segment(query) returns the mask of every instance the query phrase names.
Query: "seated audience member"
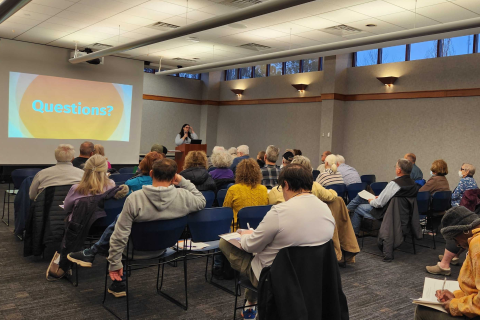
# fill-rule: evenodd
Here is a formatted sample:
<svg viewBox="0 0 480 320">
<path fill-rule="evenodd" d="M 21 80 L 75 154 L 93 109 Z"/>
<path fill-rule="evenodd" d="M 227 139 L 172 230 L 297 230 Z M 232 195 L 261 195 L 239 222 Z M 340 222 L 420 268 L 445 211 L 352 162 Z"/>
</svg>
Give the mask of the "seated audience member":
<svg viewBox="0 0 480 320">
<path fill-rule="evenodd" d="M 76 200 L 85 197 L 101 194 L 115 187 L 115 182 L 107 177 L 107 172 L 108 168 L 106 159 L 100 155 L 92 155 L 86 162 L 84 168 L 84 174 L 79 184 L 73 185 L 64 200 L 64 210 L 69 213 L 73 210 Z"/>
<path fill-rule="evenodd" d="M 415 154 L 411 153 L 407 153 L 404 157 L 406 160 L 410 161 L 413 165 L 412 171 L 410 175 L 410 177 L 415 181 L 424 179 L 423 178 L 423 174 L 421 170 L 416 166 L 416 158 Z"/>
<path fill-rule="evenodd" d="M 235 181 L 235 185 L 231 186 L 228 190 L 222 207 L 232 207 L 234 214 L 234 228 L 236 228 L 237 218 L 238 211 L 244 207 L 255 206 L 268 205 L 268 195 L 267 188 L 261 184 L 262 174 L 258 165 L 254 159 L 245 159 L 238 164 Z"/>
<path fill-rule="evenodd" d="M 133 223 L 150 221 L 175 219 L 203 209 L 207 201 L 191 182 L 177 174 L 177 166 L 174 160 L 168 159 L 162 159 L 154 162 L 150 175 L 152 179 L 152 185 L 144 185 L 141 190 L 133 192 L 126 200 L 122 211 L 117 217 L 114 223 L 107 228 L 98 242 L 90 248 L 67 255 L 69 260 L 83 267 L 91 267 L 96 254 L 108 255 L 110 277 L 114 281 L 107 291 L 117 297 L 126 296 L 124 280 L 125 276 L 122 264 L 122 256 L 128 240 Z"/>
<path fill-rule="evenodd" d="M 280 170 L 281 169 L 287 165 L 291 163 L 294 157 L 294 154 L 292 152 L 288 151 L 284 153 L 282 157 L 282 165 L 280 166 Z"/>
<path fill-rule="evenodd" d="M 330 151 L 325 151 L 323 154 L 322 152 L 321 161 L 322 162 L 317 169 L 318 171 L 319 169 L 320 173 L 325 171 L 325 162 L 324 162 L 327 156 L 332 154 L 332 152 Z"/>
<path fill-rule="evenodd" d="M 311 194 L 313 179 L 312 173 L 300 164 L 290 164 L 285 167 L 280 174 L 278 181 L 286 201 L 282 203 L 272 207 L 255 230 L 247 230 L 241 231 L 241 249 L 222 239 L 220 241 L 220 249 L 230 263 L 232 267 L 250 280 L 253 286 L 257 287 L 262 269 L 271 265 L 279 251 L 284 248 L 292 246 L 301 246 L 308 247 L 321 245 L 331 240 L 335 230 L 335 221 L 327 205 Z M 255 319 L 256 311 L 251 305 L 256 303 L 257 298 L 255 293 L 247 289 L 244 294 L 247 301 L 243 314 L 244 319 Z"/>
<path fill-rule="evenodd" d="M 227 151 L 223 151 L 218 153 L 212 154 L 211 158 L 215 168 L 217 169 L 211 171 L 210 173 L 216 185 L 217 190 L 224 189 L 230 184 L 235 182 L 235 178 L 233 172 L 229 169 L 233 161 L 232 157 Z"/>
<path fill-rule="evenodd" d="M 185 158 L 184 170 L 180 172 L 180 175 L 189 180 L 196 186 L 199 191 L 205 191 L 210 190 L 216 192 L 216 185 L 214 181 L 210 175 L 207 170 L 207 157 L 204 151 L 190 151 Z"/>
<path fill-rule="evenodd" d="M 231 158 L 236 158 L 237 156 L 237 148 L 233 147 L 232 147 L 228 149 L 229 154 L 233 157 Z"/>
<path fill-rule="evenodd" d="M 472 165 L 467 163 L 463 163 L 460 170 L 458 173 L 460 178 L 460 181 L 452 194 L 452 198 L 451 203 L 452 206 L 457 206 L 459 205 L 465 191 L 473 189 L 478 189 L 477 183 L 473 177 L 475 173 L 475 167 Z"/>
<path fill-rule="evenodd" d="M 111 169 L 112 167 L 109 161 L 108 162 L 108 158 L 105 157 L 105 153 L 103 145 L 97 144 L 95 145 L 94 146 L 94 154 L 99 154 L 106 158 L 108 167 L 108 169 Z"/>
<path fill-rule="evenodd" d="M 293 149 L 294 156 L 300 156 L 302 155 L 302 151 L 298 149 Z"/>
<path fill-rule="evenodd" d="M 78 157 L 72 160 L 72 162 L 73 166 L 82 169 L 84 165 L 89 158 L 94 155 L 95 150 L 94 145 L 92 142 L 86 141 L 80 145 L 80 153 Z"/>
<path fill-rule="evenodd" d="M 265 166 L 264 158 L 266 153 L 265 151 L 260 151 L 257 155 L 257 162 L 261 169 L 262 168 Z"/>
<path fill-rule="evenodd" d="M 208 169 L 209 169 L 215 166 L 212 163 L 212 157 L 215 153 L 224 152 L 225 150 L 225 148 L 221 146 L 215 146 L 212 151 L 212 155 L 208 158 Z"/>
<path fill-rule="evenodd" d="M 345 159 L 342 155 L 337 155 L 336 157 L 337 161 L 336 166 L 337 164 L 337 170 L 342 176 L 345 185 L 349 185 L 355 183 L 361 183 L 361 179 L 356 169 L 346 164 L 345 163 Z"/>
<path fill-rule="evenodd" d="M 75 152 L 73 146 L 68 144 L 60 144 L 55 150 L 55 157 L 57 161 L 57 165 L 39 171 L 35 176 L 29 190 L 29 196 L 31 200 L 34 200 L 39 193 L 44 189 L 51 186 L 73 185 L 79 183 L 84 175 L 84 171 L 78 168 L 74 167 L 71 161 L 74 157 Z"/>
<path fill-rule="evenodd" d="M 236 156 L 234 159 L 230 169 L 234 172 L 235 175 L 237 165 L 243 160 L 245 159 L 249 159 L 249 147 L 246 145 L 242 145 L 237 148 Z"/>
<path fill-rule="evenodd" d="M 313 182 L 312 189 L 312 194 L 319 198 L 322 202 L 330 202 L 334 201 L 337 197 L 337 193 L 333 190 L 326 189 L 322 186 L 316 182 Z M 284 202 L 283 193 L 281 186 L 277 186 L 271 190 L 268 194 L 269 202 L 270 205 L 275 205 Z M 304 166 L 309 172 L 313 171 L 310 160 L 306 157 L 302 156 L 295 156 L 291 163 L 294 164 L 299 164 Z"/>
<path fill-rule="evenodd" d="M 343 184 L 344 182 L 341 173 L 337 171 L 337 160 L 335 155 L 331 154 L 332 155 L 327 156 L 325 160 L 325 171 L 320 173 L 317 178 L 316 181 L 323 186 L 327 186 L 335 184 Z"/>
<path fill-rule="evenodd" d="M 151 152 L 156 152 L 161 154 L 163 153 L 165 157 L 168 152 L 168 150 L 165 146 L 158 144 L 154 144 L 151 148 Z"/>
<path fill-rule="evenodd" d="M 266 186 L 268 189 L 272 189 L 273 187 L 278 185 L 278 177 L 280 173 L 280 167 L 275 164 L 278 159 L 279 153 L 279 148 L 273 145 L 267 147 L 265 156 L 264 157 L 265 167 L 261 168 L 262 174 L 262 185 Z"/>
<path fill-rule="evenodd" d="M 447 276 L 451 274 L 450 264 L 457 265 L 460 263 L 459 256 L 463 251 L 458 247 L 454 241 L 446 239 L 444 254 L 439 256 L 440 262 L 433 266 L 427 266 L 426 269 L 428 273 Z M 461 179 L 459 184 L 452 195 L 452 206 L 454 207 L 458 206 L 463 195 L 466 190 L 478 188 L 471 174 L 470 179 L 469 178 L 471 168 L 475 174 L 475 168 L 471 165 L 463 163 L 460 172 L 464 178 Z M 429 186 L 431 189 L 436 188 L 435 192 L 440 191 L 449 191 L 449 184 L 445 177 L 440 175 L 435 171 L 444 171 L 441 173 L 448 174 L 448 169 L 446 163 L 442 160 L 436 160 L 432 166 L 431 171 L 436 175 L 429 179 L 425 186 L 420 189 L 420 191 L 430 191 L 424 188 Z M 445 163 L 443 168 L 440 162 L 437 169 L 434 164 L 438 161 Z M 437 184 L 435 185 L 430 182 L 433 178 L 437 178 Z"/>
<path fill-rule="evenodd" d="M 436 296 L 438 300 L 446 310 L 447 314 L 438 311 L 424 306 L 417 306 L 415 313 L 415 320 L 429 320 L 466 319 L 477 318 L 480 314 L 480 305 L 478 285 L 480 282 L 480 217 L 463 206 L 459 206 L 449 209 L 442 219 L 442 226 L 441 233 L 446 240 L 456 244 L 463 250 L 468 250 L 468 254 L 460 271 L 458 279 L 460 290 L 452 292 L 448 290 L 436 290 Z"/>
<path fill-rule="evenodd" d="M 366 200 L 357 195 L 348 205 L 347 207 L 350 211 L 354 211 L 351 219 L 355 234 L 359 235 L 362 217 L 370 219 L 382 219 L 387 209 L 389 201 L 395 196 L 398 197 L 405 197 L 415 193 L 416 194 L 418 190 L 414 180 L 410 179 L 410 175 L 413 164 L 405 159 L 399 159 L 395 167 L 395 171 L 397 178 L 388 183 L 384 190 L 373 200 Z"/>
<path fill-rule="evenodd" d="M 149 152 L 140 163 L 139 166 L 140 174 L 135 176 L 135 177 L 128 180 L 124 183 L 129 187 L 129 193 L 139 190 L 141 190 L 144 185 L 152 185 L 152 179 L 150 175 L 150 171 L 152 170 L 153 163 L 158 160 L 165 159 L 164 155 L 157 152 Z"/>
<path fill-rule="evenodd" d="M 431 194 L 441 191 L 450 191 L 449 183 L 445 176 L 448 174 L 448 168 L 447 164 L 444 160 L 440 159 L 441 160 L 436 160 L 432 163 L 431 170 L 430 175 L 431 173 L 431 177 L 426 183 L 426 184 L 419 189 L 419 192 L 427 191 Z"/>
</svg>

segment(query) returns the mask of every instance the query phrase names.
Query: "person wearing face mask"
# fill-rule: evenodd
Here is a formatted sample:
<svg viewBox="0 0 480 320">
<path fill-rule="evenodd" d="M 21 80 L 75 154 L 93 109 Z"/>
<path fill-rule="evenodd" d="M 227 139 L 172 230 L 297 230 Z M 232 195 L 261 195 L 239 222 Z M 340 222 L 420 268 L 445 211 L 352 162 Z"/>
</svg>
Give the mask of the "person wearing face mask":
<svg viewBox="0 0 480 320">
<path fill-rule="evenodd" d="M 441 191 L 450 191 L 449 183 L 445 176 L 448 174 L 448 168 L 447 164 L 444 160 L 440 159 L 439 160 L 435 160 L 432 164 L 430 172 L 431 176 L 424 186 L 420 188 L 419 192 L 427 191 L 431 194 Z"/>
<path fill-rule="evenodd" d="M 475 167 L 472 165 L 467 163 L 463 163 L 458 174 L 461 179 L 459 183 L 455 189 L 452 195 L 451 206 L 457 206 L 459 205 L 465 191 L 472 189 L 478 189 L 477 183 L 473 177 L 475 173 Z"/>
<path fill-rule="evenodd" d="M 454 241 L 446 239 L 446 247 L 445 245 L 444 255 L 439 255 L 439 262 L 434 266 L 427 266 L 426 269 L 428 273 L 447 276 L 451 274 L 450 264 L 457 265 L 459 264 L 459 256 L 462 252 L 461 248 L 458 247 Z M 464 192 L 471 189 L 479 189 L 473 177 L 474 172 L 475 174 L 475 168 L 473 165 L 464 163 L 458 173 L 461 179 L 458 185 L 452 195 L 451 203 L 452 207 L 458 207 Z"/>
</svg>

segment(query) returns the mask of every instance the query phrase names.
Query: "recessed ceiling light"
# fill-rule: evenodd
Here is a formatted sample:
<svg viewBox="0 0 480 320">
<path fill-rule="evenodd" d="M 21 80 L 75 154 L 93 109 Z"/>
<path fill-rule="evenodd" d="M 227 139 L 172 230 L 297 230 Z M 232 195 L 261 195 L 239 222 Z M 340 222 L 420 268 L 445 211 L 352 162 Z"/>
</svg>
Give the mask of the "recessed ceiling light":
<svg viewBox="0 0 480 320">
<path fill-rule="evenodd" d="M 200 42 L 200 40 L 196 37 L 188 37 L 186 40 L 186 41 L 196 43 Z"/>
<path fill-rule="evenodd" d="M 232 28 L 239 29 L 245 29 L 248 27 L 244 24 L 240 23 L 235 23 L 227 25 Z"/>
<path fill-rule="evenodd" d="M 365 26 L 370 27 L 375 27 L 378 25 L 374 24 L 368 24 Z"/>
</svg>

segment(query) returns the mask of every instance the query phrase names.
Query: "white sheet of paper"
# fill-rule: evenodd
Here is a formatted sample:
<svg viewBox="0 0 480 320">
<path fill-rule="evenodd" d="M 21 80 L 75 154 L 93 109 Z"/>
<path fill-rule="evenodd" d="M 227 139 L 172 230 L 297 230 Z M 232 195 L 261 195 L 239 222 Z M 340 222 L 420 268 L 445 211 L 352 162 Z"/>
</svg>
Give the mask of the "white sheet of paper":
<svg viewBox="0 0 480 320">
<path fill-rule="evenodd" d="M 375 195 L 374 195 L 367 191 L 364 190 L 358 193 L 358 195 L 362 198 L 366 200 L 373 200 L 375 199 Z"/>
<path fill-rule="evenodd" d="M 221 238 L 227 241 L 234 240 L 241 241 L 241 235 L 239 233 L 236 232 L 232 233 L 219 235 Z"/>
<path fill-rule="evenodd" d="M 209 245 L 205 243 L 199 242 L 193 242 L 189 239 L 187 239 L 186 242 L 186 248 L 189 249 L 189 248 L 196 249 L 202 249 L 208 247 Z M 179 249 L 183 249 L 184 245 L 184 241 L 182 240 L 180 241 L 178 241 L 178 247 Z"/>
<path fill-rule="evenodd" d="M 422 297 L 418 299 L 414 299 L 412 303 L 423 305 L 446 313 L 446 311 L 436 297 L 435 294 L 437 290 L 441 290 L 443 285 L 444 280 L 439 279 L 435 279 L 426 277 L 424 283 L 424 287 Z M 445 290 L 448 290 L 453 293 L 455 291 L 460 289 L 458 281 L 447 280 L 445 284 Z"/>
</svg>

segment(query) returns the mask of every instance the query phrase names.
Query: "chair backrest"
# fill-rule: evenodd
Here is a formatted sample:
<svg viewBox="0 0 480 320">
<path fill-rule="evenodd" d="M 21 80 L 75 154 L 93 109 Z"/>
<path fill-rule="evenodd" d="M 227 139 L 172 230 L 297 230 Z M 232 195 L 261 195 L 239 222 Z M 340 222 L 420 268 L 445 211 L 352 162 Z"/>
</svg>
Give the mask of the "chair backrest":
<svg viewBox="0 0 480 320">
<path fill-rule="evenodd" d="M 370 185 L 375 182 L 376 182 L 376 176 L 374 175 L 363 175 L 360 177 L 362 182 L 367 183 L 369 185 Z"/>
<path fill-rule="evenodd" d="M 344 184 L 333 184 L 331 185 L 325 186 L 326 189 L 331 189 L 336 191 L 338 196 L 344 198 L 345 198 L 347 190 L 347 186 Z"/>
<path fill-rule="evenodd" d="M 247 222 L 253 230 L 258 227 L 258 226 L 272 206 L 270 205 L 264 205 L 266 206 L 261 206 L 245 207 L 240 210 L 237 217 L 238 218 L 239 228 L 243 229 L 247 229 Z"/>
<path fill-rule="evenodd" d="M 27 168 L 25 169 L 17 169 L 13 171 L 12 170 L 11 177 L 14 185 L 14 189 L 19 189 L 24 179 L 30 176 L 35 176 L 38 172 L 42 170 L 43 169 L 35 168 Z"/>
<path fill-rule="evenodd" d="M 133 248 L 136 251 L 159 251 L 175 245 L 179 239 L 187 224 L 188 219 L 186 215 L 184 217 L 168 220 L 160 220 L 144 222 L 133 223 L 130 237 L 131 237 Z"/>
<path fill-rule="evenodd" d="M 104 205 L 104 209 L 106 213 L 106 217 L 99 219 L 95 222 L 95 226 L 102 227 L 106 227 L 113 223 L 113 222 L 116 218 L 121 212 L 123 208 L 126 198 L 126 197 L 120 199 L 116 199 L 112 198 L 105 201 Z"/>
<path fill-rule="evenodd" d="M 206 204 L 205 208 L 211 208 L 215 199 L 215 193 L 213 191 L 209 190 L 207 191 L 201 191 L 206 200 Z"/>
<path fill-rule="evenodd" d="M 418 192 L 417 197 L 417 202 L 419 214 L 422 214 L 428 212 L 429 209 L 431 196 L 429 192 L 427 191 L 423 191 L 425 192 Z"/>
<path fill-rule="evenodd" d="M 452 192 L 450 191 L 440 191 L 438 192 L 437 192 L 432 195 L 432 199 L 430 207 L 431 210 L 435 212 L 440 212 L 448 210 L 451 206 L 451 200 Z"/>
<path fill-rule="evenodd" d="M 217 208 L 208 208 L 188 215 L 188 224 L 192 237 L 192 241 L 197 242 L 205 242 L 218 240 L 220 234 L 229 233 L 231 224 L 233 219 L 233 208 L 225 207 Z"/>
<path fill-rule="evenodd" d="M 234 183 L 230 183 L 227 187 L 228 190 L 232 185 L 233 187 Z"/>
<path fill-rule="evenodd" d="M 128 180 L 134 176 L 134 173 L 121 173 L 117 174 L 111 174 L 109 178 L 116 182 L 118 182 L 123 181 L 123 182 Z"/>
<path fill-rule="evenodd" d="M 134 171 L 136 167 L 123 167 L 118 170 L 120 174 L 124 174 L 124 173 L 128 174 L 133 173 L 134 175 L 135 171 Z"/>
<path fill-rule="evenodd" d="M 217 198 L 218 204 L 221 208 L 223 205 L 223 203 L 227 193 L 228 189 L 222 189 L 217 192 Z"/>
<path fill-rule="evenodd" d="M 313 170 L 312 172 L 313 176 L 313 180 L 316 181 L 317 178 L 320 173 L 320 171 L 318 170 Z"/>
<path fill-rule="evenodd" d="M 388 183 L 389 182 L 375 182 L 370 185 L 370 186 L 374 192 L 376 196 L 380 195 L 380 193 L 384 190 Z"/>
<path fill-rule="evenodd" d="M 210 167 L 209 169 L 208 167 L 208 172 L 210 172 L 217 169 L 216 167 Z"/>
<path fill-rule="evenodd" d="M 347 188 L 348 197 L 350 201 L 354 199 L 358 194 L 360 192 L 366 188 L 367 187 L 367 183 L 363 182 L 361 183 L 356 183 L 348 185 Z"/>
</svg>

